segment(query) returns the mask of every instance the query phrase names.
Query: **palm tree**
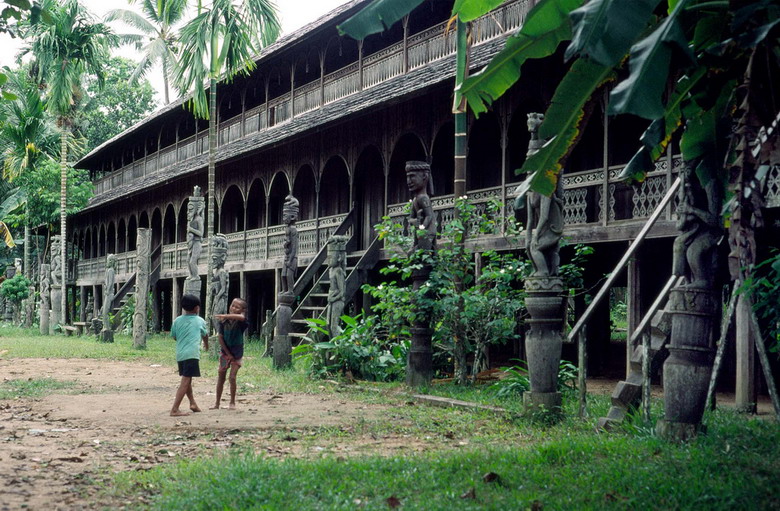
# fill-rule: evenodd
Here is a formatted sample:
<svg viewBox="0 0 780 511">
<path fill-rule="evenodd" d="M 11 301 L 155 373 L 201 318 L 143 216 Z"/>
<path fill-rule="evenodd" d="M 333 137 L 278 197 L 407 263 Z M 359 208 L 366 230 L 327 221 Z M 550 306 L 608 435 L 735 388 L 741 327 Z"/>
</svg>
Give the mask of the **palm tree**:
<svg viewBox="0 0 780 511">
<path fill-rule="evenodd" d="M 186 8 L 187 0 L 143 0 L 142 10 L 143 16 L 133 11 L 125 9 L 117 9 L 109 11 L 104 18 L 106 22 L 115 21 L 120 21 L 142 32 L 142 35 L 136 34 L 123 34 L 119 36 L 121 43 L 134 44 L 143 55 L 132 74 L 130 79 L 134 82 L 146 75 L 150 68 L 158 61 L 161 65 L 163 73 L 165 104 L 169 104 L 169 82 L 176 59 L 177 47 L 177 39 L 173 27 L 182 20 Z"/>
<path fill-rule="evenodd" d="M 2 104 L 2 111 L 6 121 L 0 127 L 0 147 L 3 159 L 3 177 L 12 182 L 28 171 L 34 168 L 40 159 L 56 153 L 56 131 L 45 110 L 45 103 L 41 98 L 39 89 L 20 75 L 23 71 L 8 73 L 11 89 L 15 92 L 16 99 Z M 25 207 L 24 244 L 24 274 L 31 279 L 30 248 L 30 227 L 27 211 L 26 191 L 22 189 L 18 194 L 18 207 Z"/>
<path fill-rule="evenodd" d="M 82 79 L 86 73 L 93 74 L 101 85 L 103 80 L 103 66 L 109 55 L 109 49 L 117 40 L 107 25 L 94 22 L 90 13 L 75 0 L 67 0 L 60 6 L 53 0 L 47 0 L 43 5 L 51 14 L 51 23 L 31 25 L 26 35 L 31 42 L 25 51 L 33 54 L 39 80 L 45 85 L 48 108 L 55 113 L 60 131 L 60 156 L 61 178 L 60 203 L 60 233 L 62 241 L 61 259 L 62 285 L 66 285 L 67 240 L 66 221 L 68 146 L 75 111 L 83 94 Z M 61 306 L 64 320 L 67 308 L 67 293 L 63 291 Z"/>
<path fill-rule="evenodd" d="M 213 0 L 210 6 L 204 7 L 198 0 L 198 15 L 183 27 L 180 34 L 181 54 L 175 73 L 175 82 L 183 95 L 194 88 L 190 105 L 195 115 L 209 120 L 208 185 L 208 206 L 207 237 L 213 239 L 216 203 L 215 198 L 216 119 L 217 81 L 223 74 L 228 80 L 240 73 L 247 74 L 256 67 L 253 56 L 257 49 L 252 42 L 254 36 L 263 45 L 271 44 L 279 36 L 280 26 L 273 0 L 244 0 L 237 2 L 230 0 Z M 212 243 L 208 243 L 208 260 L 211 265 Z M 207 101 L 204 83 L 208 78 L 209 92 Z M 207 275 L 207 290 L 211 284 L 211 271 Z M 210 293 L 207 293 L 206 311 L 210 306 Z"/>
</svg>

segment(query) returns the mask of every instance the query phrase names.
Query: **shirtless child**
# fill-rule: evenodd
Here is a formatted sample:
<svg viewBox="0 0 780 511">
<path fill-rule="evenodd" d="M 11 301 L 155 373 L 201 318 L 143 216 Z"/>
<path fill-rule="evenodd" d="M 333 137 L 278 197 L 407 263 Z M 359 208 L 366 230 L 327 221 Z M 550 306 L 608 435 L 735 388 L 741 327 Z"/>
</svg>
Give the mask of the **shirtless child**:
<svg viewBox="0 0 780 511">
<path fill-rule="evenodd" d="M 219 409 L 228 368 L 230 368 L 229 382 L 230 386 L 230 398 L 229 409 L 234 410 L 236 406 L 237 373 L 242 364 L 244 345 L 244 333 L 249 326 L 245 316 L 247 307 L 246 301 L 240 298 L 235 298 L 230 305 L 228 314 L 217 314 L 213 317 L 218 321 L 218 337 L 221 348 L 219 363 L 215 405 L 209 409 Z"/>
</svg>

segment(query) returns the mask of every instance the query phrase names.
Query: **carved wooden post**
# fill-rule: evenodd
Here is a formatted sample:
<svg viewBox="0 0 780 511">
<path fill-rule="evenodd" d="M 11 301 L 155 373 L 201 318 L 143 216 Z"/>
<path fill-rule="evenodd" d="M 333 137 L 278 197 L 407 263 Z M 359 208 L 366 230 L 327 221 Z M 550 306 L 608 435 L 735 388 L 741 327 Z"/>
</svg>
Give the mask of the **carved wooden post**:
<svg viewBox="0 0 780 511">
<path fill-rule="evenodd" d="M 340 319 L 343 313 L 345 304 L 344 300 L 345 296 L 346 262 L 346 245 L 350 238 L 349 236 L 337 236 L 333 235 L 328 241 L 328 261 L 329 283 L 327 317 L 328 327 L 331 337 L 341 334 Z"/>
<path fill-rule="evenodd" d="M 430 197 L 433 193 L 430 172 L 430 167 L 427 163 L 418 161 L 408 161 L 405 166 L 407 186 L 413 196 L 409 221 L 410 229 L 414 234 L 412 256 L 434 251 L 436 239 L 436 220 L 433 211 Z M 430 385 L 433 376 L 432 359 L 432 334 L 429 313 L 418 302 L 416 318 L 411 328 L 411 345 L 408 354 L 406 382 L 411 388 Z M 420 297 L 428 288 L 428 281 L 431 271 L 431 266 L 426 264 L 412 273 L 414 295 Z"/>
<path fill-rule="evenodd" d="M 695 436 L 700 429 L 715 352 L 713 335 L 720 310 L 719 294 L 714 285 L 717 262 L 717 242 L 722 234 L 719 222 L 721 195 L 718 179 L 713 179 L 705 185 L 699 182 L 693 171 L 699 161 L 695 160 L 686 164 L 683 198 L 679 207 L 677 226 L 681 233 L 675 240 L 673 250 L 673 274 L 686 278 L 684 283 L 672 289 L 666 311 L 672 316 L 669 349 L 670 354 L 663 366 L 664 418 L 658 421 L 657 430 L 660 435 L 672 440 L 684 441 Z"/>
<path fill-rule="evenodd" d="M 106 264 L 104 286 L 104 298 L 102 312 L 102 328 L 99 339 L 103 342 L 113 342 L 113 327 L 111 319 L 111 315 L 113 312 L 113 302 L 115 295 L 115 275 L 116 259 L 114 254 L 108 254 L 106 258 Z M 139 233 L 142 230 L 138 229 Z"/>
<path fill-rule="evenodd" d="M 188 252 L 188 275 L 185 280 L 183 294 L 189 294 L 200 297 L 201 285 L 201 280 L 199 275 L 198 264 L 199 257 L 202 250 L 202 238 L 204 231 L 203 215 L 205 204 L 205 199 L 201 194 L 201 190 L 199 186 L 194 186 L 193 196 L 189 197 L 187 216 L 188 223 L 186 236 Z"/>
<path fill-rule="evenodd" d="M 51 253 L 51 259 L 52 263 L 51 270 L 51 303 L 50 332 L 53 333 L 53 329 L 62 322 L 62 316 L 63 312 L 62 303 L 63 286 L 62 279 L 62 252 L 61 237 L 57 235 L 52 238 Z"/>
<path fill-rule="evenodd" d="M 281 275 L 280 288 L 278 295 L 278 304 L 276 326 L 273 344 L 273 364 L 276 369 L 291 366 L 291 342 L 289 336 L 291 325 L 292 307 L 296 299 L 294 289 L 298 260 L 298 233 L 295 225 L 299 211 L 299 201 L 291 195 L 287 195 L 283 208 L 283 222 L 287 225 L 284 244 L 285 256 Z"/>
<path fill-rule="evenodd" d="M 50 309 L 51 305 L 50 298 L 50 264 L 41 264 L 40 269 L 40 333 L 43 335 L 50 335 Z"/>
<path fill-rule="evenodd" d="M 133 315 L 133 343 L 135 348 L 146 348 L 149 285 L 151 266 L 151 230 L 147 228 L 139 228 L 137 232 L 136 265 L 135 302 L 135 307 Z"/>
<path fill-rule="evenodd" d="M 224 267 L 226 262 L 228 251 L 228 241 L 224 234 L 216 234 L 211 242 L 214 243 L 211 266 L 212 275 L 211 288 L 209 292 L 211 299 L 211 310 L 206 314 L 215 331 L 218 329 L 218 321 L 213 318 L 217 314 L 224 314 L 228 312 L 228 301 L 229 275 L 227 271 Z M 219 344 L 218 339 L 214 338 L 213 346 L 214 354 L 219 354 Z"/>
<path fill-rule="evenodd" d="M 563 314 L 565 305 L 563 280 L 559 277 L 559 245 L 564 225 L 563 206 L 561 184 L 560 180 L 556 190 L 549 198 L 534 192 L 526 193 L 525 204 L 527 214 L 526 237 L 526 247 L 534 272 L 524 281 L 527 294 L 526 306 L 530 316 L 530 328 L 526 338 L 526 350 L 530 384 L 530 391 L 523 394 L 526 411 L 532 413 L 559 414 L 561 405 L 561 395 L 557 387 L 558 373 L 563 337 Z M 528 113 L 528 128 L 531 135 L 528 151 L 529 156 L 537 152 L 544 142 L 537 134 L 544 117 L 541 113 Z"/>
</svg>

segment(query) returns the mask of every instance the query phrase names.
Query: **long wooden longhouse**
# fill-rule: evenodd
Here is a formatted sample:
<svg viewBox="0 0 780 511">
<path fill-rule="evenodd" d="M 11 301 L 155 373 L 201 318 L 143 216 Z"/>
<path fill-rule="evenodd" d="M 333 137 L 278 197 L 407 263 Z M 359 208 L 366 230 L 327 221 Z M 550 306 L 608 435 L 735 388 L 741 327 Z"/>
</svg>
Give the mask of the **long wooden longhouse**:
<svg viewBox="0 0 780 511">
<path fill-rule="evenodd" d="M 100 307 L 106 254 L 117 254 L 117 280 L 124 283 L 133 275 L 137 228 L 151 227 L 154 264 L 159 270 L 154 292 L 158 327 L 166 330 L 177 313 L 186 269 L 187 203 L 195 185 L 216 196 L 216 231 L 226 234 L 229 244 L 230 295 L 248 298 L 254 330 L 260 327 L 268 310 L 273 310 L 283 253 L 282 202 L 290 192 L 300 200 L 300 275 L 337 228 L 353 233 L 350 249 L 355 257 L 366 253 L 375 237 L 372 227 L 385 215 L 400 216 L 408 199 L 403 167 L 406 160 L 425 160 L 431 163 L 435 187 L 434 208 L 442 224 L 452 217 L 454 127 L 451 111 L 454 68 L 454 35 L 445 29 L 452 1 L 428 0 L 389 30 L 360 42 L 338 35 L 336 26 L 363 7 L 368 0 L 354 0 L 278 41 L 259 55 L 255 72 L 218 85 L 218 147 L 215 190 L 207 190 L 207 121 L 197 120 L 178 100 L 92 151 L 77 164 L 91 171 L 96 192 L 86 209 L 70 218 L 69 239 L 81 255 L 70 263 L 69 287 L 84 299 L 93 294 L 96 311 Z M 645 123 L 606 117 L 607 94 L 596 108 L 564 173 L 566 239 L 597 246 L 587 279 L 592 285 L 609 272 L 664 196 L 682 165 L 673 145 L 641 186 L 631 187 L 616 180 L 621 169 L 633 155 Z M 544 111 L 564 70 L 559 59 L 529 63 L 520 81 L 486 113 L 468 121 L 467 196 L 481 205 L 495 199 L 509 205 L 520 178 L 513 173 L 523 163 L 528 143 L 526 113 Z M 645 308 L 640 296 L 654 297 L 670 273 L 671 241 L 676 232 L 674 206 L 670 205 L 651 231 L 643 249 L 630 266 L 626 283 L 635 315 Z M 472 68 L 480 68 L 503 47 L 507 35 L 520 27 L 534 0 L 511 0 L 473 25 Z M 479 246 L 517 251 L 505 238 L 502 226 L 511 209 L 503 208 L 495 234 L 478 240 Z M 780 206 L 780 180 L 775 168 L 767 195 L 769 206 Z M 207 267 L 205 246 L 199 264 L 204 281 Z M 369 263 L 362 267 L 367 278 L 379 278 Z M 603 328 L 610 328 L 607 309 L 601 313 Z"/>
</svg>

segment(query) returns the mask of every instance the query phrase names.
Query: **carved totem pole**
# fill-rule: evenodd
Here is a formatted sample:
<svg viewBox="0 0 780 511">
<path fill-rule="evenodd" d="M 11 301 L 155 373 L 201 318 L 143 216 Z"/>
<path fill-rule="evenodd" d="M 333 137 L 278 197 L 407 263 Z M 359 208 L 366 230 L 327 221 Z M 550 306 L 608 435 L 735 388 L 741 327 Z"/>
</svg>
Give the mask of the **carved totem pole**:
<svg viewBox="0 0 780 511">
<path fill-rule="evenodd" d="M 278 295 L 278 303 L 276 327 L 273 346 L 273 363 L 275 368 L 282 368 L 291 365 L 291 343 L 289 336 L 291 326 L 292 306 L 295 301 L 294 285 L 298 266 L 298 233 L 296 223 L 299 212 L 299 201 L 291 195 L 287 195 L 283 207 L 283 221 L 287 226 L 285 231 L 284 254 L 284 262 L 281 274 L 281 289 Z"/>
<path fill-rule="evenodd" d="M 658 422 L 657 431 L 668 439 L 684 441 L 696 435 L 700 428 L 715 354 L 714 333 L 720 312 L 719 292 L 715 289 L 715 279 L 718 262 L 717 243 L 724 232 L 719 221 L 723 192 L 719 179 L 710 179 L 706 185 L 700 182 L 694 171 L 699 161 L 686 162 L 682 199 L 677 212 L 677 228 L 682 232 L 675 240 L 673 247 L 673 274 L 684 277 L 685 282 L 671 290 L 666 310 L 671 316 L 671 330 L 668 357 L 663 365 L 664 418 Z"/>
<path fill-rule="evenodd" d="M 528 412 L 560 412 L 562 394 L 556 389 L 563 337 L 564 284 L 559 275 L 559 243 L 563 233 L 564 221 L 560 183 L 559 179 L 558 189 L 549 197 L 530 191 L 526 194 L 527 221 L 526 226 L 526 249 L 534 271 L 525 281 L 526 297 L 526 307 L 530 316 L 528 320 L 530 328 L 526 336 L 526 348 L 530 385 L 530 391 L 523 394 L 525 407 Z M 528 113 L 528 128 L 531 135 L 527 157 L 537 152 L 544 142 L 538 135 L 539 127 L 544 119 L 543 113 Z"/>
<path fill-rule="evenodd" d="M 43 335 L 50 335 L 50 309 L 51 305 L 50 296 L 50 264 L 41 264 L 40 269 L 40 333 Z"/>
<path fill-rule="evenodd" d="M 116 259 L 114 254 L 108 254 L 106 258 L 106 265 L 103 290 L 104 290 L 102 313 L 102 328 L 99 339 L 103 342 L 114 342 L 112 324 L 110 315 L 113 311 L 113 303 L 116 291 L 115 288 L 115 277 Z"/>
<path fill-rule="evenodd" d="M 436 242 L 436 222 L 431 201 L 433 186 L 429 164 L 421 161 L 408 161 L 405 166 L 407 187 L 412 194 L 409 228 L 413 231 L 413 239 L 412 254 L 416 254 L 434 251 Z M 430 328 L 430 314 L 423 310 L 420 305 L 416 305 L 418 310 L 415 321 L 411 328 L 411 345 L 408 353 L 406 383 L 412 387 L 426 386 L 430 384 L 433 376 L 432 359 L 432 332 Z M 425 263 L 422 267 L 412 272 L 413 289 L 416 295 L 426 284 L 431 272 L 431 266 Z"/>
<path fill-rule="evenodd" d="M 193 196 L 189 197 L 187 216 L 188 223 L 186 236 L 188 251 L 188 266 L 189 274 L 185 280 L 183 294 L 189 294 L 200 297 L 201 285 L 201 281 L 198 268 L 198 262 L 202 249 L 202 238 L 204 231 L 204 222 L 203 217 L 205 206 L 205 199 L 201 194 L 201 189 L 198 185 L 194 187 Z"/>
<path fill-rule="evenodd" d="M 331 337 L 339 335 L 342 330 L 340 326 L 340 319 L 343 314 L 345 303 L 346 265 L 346 245 L 350 238 L 349 236 L 333 235 L 328 241 L 328 255 L 329 289 L 328 293 L 327 320 L 328 327 Z"/>
<path fill-rule="evenodd" d="M 51 269 L 50 273 L 51 291 L 51 298 L 50 333 L 53 333 L 53 329 L 59 324 L 64 322 L 62 315 L 64 312 L 62 309 L 62 297 L 63 291 L 61 263 L 61 238 L 58 234 L 52 237 L 51 252 Z"/>
<path fill-rule="evenodd" d="M 149 286 L 151 267 L 151 240 L 152 234 L 151 229 L 145 228 L 138 228 L 137 233 L 136 274 L 135 293 L 135 308 L 133 314 L 133 343 L 135 348 L 143 348 L 146 346 Z"/>
<path fill-rule="evenodd" d="M 228 241 L 224 234 L 216 234 L 213 240 L 211 269 L 212 273 L 211 288 L 211 310 L 209 314 L 215 330 L 217 329 L 218 321 L 212 318 L 217 314 L 224 314 L 228 312 L 229 273 L 225 268 L 228 251 Z M 215 345 L 219 347 L 218 341 Z"/>
</svg>

